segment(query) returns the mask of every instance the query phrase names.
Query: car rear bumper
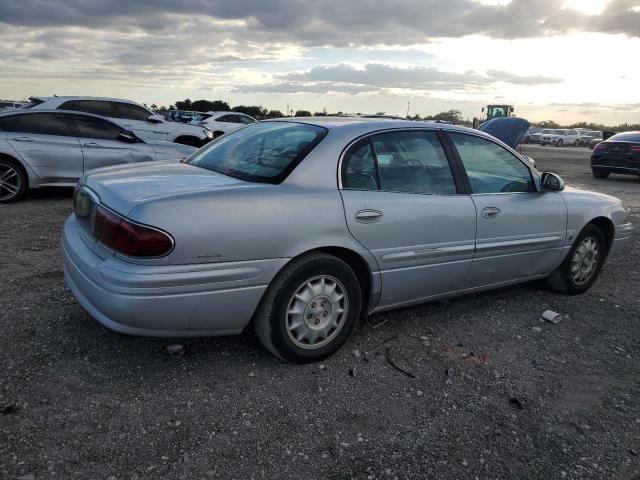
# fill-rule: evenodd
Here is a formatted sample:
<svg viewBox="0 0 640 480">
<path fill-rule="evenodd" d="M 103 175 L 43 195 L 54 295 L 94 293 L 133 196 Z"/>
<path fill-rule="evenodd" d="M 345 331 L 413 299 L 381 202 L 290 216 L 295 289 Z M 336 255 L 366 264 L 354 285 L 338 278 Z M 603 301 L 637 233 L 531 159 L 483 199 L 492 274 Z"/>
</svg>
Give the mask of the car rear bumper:
<svg viewBox="0 0 640 480">
<path fill-rule="evenodd" d="M 611 256 L 615 256 L 619 254 L 629 244 L 631 240 L 634 227 L 632 223 L 624 223 L 626 224 L 617 225 L 615 228 L 614 238 L 612 244 L 609 254 Z"/>
<path fill-rule="evenodd" d="M 91 316 L 110 329 L 127 334 L 147 336 L 178 337 L 239 334 L 249 322 L 269 282 L 288 259 L 280 259 L 210 264 L 176 265 L 136 265 L 111 257 L 105 259 L 94 253 L 80 233 L 75 217 L 71 215 L 65 224 L 61 245 L 64 273 L 66 282 L 75 297 Z"/>
<path fill-rule="evenodd" d="M 640 175 L 640 164 L 636 165 L 620 165 L 613 161 L 592 161 L 591 166 L 592 170 L 597 170 L 605 172 L 624 174 L 635 175 Z M 622 163 L 627 163 L 625 162 L 619 162 Z"/>
</svg>

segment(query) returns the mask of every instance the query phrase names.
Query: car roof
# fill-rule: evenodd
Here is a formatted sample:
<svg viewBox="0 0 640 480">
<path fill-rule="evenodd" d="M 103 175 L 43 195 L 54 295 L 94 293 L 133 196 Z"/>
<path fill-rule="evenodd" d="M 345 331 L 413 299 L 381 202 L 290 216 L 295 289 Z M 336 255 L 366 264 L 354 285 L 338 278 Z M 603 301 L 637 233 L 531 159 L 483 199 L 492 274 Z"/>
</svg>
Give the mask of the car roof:
<svg viewBox="0 0 640 480">
<path fill-rule="evenodd" d="M 33 96 L 29 98 L 31 98 L 43 101 L 44 102 L 52 100 L 62 100 L 66 101 L 71 100 L 89 100 L 110 101 L 114 101 L 142 106 L 144 106 L 137 102 L 130 100 L 120 98 L 106 97 L 84 96 Z"/>
</svg>

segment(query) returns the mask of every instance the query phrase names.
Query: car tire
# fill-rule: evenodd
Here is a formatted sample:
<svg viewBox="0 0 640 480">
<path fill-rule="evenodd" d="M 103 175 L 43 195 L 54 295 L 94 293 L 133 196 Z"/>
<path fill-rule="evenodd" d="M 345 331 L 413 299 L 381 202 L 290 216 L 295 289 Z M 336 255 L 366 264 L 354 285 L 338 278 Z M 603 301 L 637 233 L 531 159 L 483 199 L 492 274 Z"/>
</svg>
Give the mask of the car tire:
<svg viewBox="0 0 640 480">
<path fill-rule="evenodd" d="M 599 169 L 592 169 L 592 173 L 593 177 L 600 179 L 605 179 L 609 177 L 610 173 L 610 172 L 603 171 Z"/>
<path fill-rule="evenodd" d="M 297 363 L 306 363 L 319 361 L 333 354 L 343 345 L 353 330 L 359 318 L 362 302 L 360 285 L 354 272 L 346 263 L 334 256 L 322 253 L 312 253 L 293 260 L 280 271 L 268 288 L 256 312 L 255 319 L 255 332 L 265 348 L 282 360 Z"/>
<path fill-rule="evenodd" d="M 580 145 L 580 141 L 578 140 L 577 139 L 574 143 L 574 147 L 579 147 Z"/>
<path fill-rule="evenodd" d="M 560 293 L 573 295 L 583 293 L 589 289 L 597 279 L 607 254 L 606 240 L 602 231 L 596 225 L 588 224 L 582 230 L 560 266 L 546 278 L 547 286 Z"/>
<path fill-rule="evenodd" d="M 562 147 L 563 145 L 563 140 L 561 139 L 559 139 L 556 144 L 557 147 Z"/>
<path fill-rule="evenodd" d="M 19 200 L 26 192 L 28 184 L 28 180 L 22 169 L 16 161 L 6 158 L 0 156 L 0 203 L 10 203 Z"/>
</svg>

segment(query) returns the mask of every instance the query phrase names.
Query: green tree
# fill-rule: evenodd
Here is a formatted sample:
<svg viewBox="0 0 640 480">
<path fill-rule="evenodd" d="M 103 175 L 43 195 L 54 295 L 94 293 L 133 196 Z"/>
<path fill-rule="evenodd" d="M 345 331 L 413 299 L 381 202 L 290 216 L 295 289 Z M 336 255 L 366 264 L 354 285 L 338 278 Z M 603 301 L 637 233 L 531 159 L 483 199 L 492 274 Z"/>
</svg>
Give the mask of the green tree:
<svg viewBox="0 0 640 480">
<path fill-rule="evenodd" d="M 202 112 L 213 111 L 230 111 L 231 109 L 230 105 L 227 102 L 220 100 L 211 101 L 207 100 L 197 100 L 191 103 L 191 107 L 193 110 Z"/>
<path fill-rule="evenodd" d="M 306 110 L 297 110 L 294 116 L 297 117 L 308 117 L 312 116 L 311 112 Z"/>
<path fill-rule="evenodd" d="M 180 110 L 192 110 L 192 103 L 190 99 L 186 99 L 183 101 L 176 101 L 175 105 L 175 109 Z"/>
<path fill-rule="evenodd" d="M 284 117 L 284 114 L 279 110 L 269 110 L 266 115 L 267 118 L 280 118 Z"/>
<path fill-rule="evenodd" d="M 268 111 L 261 106 L 240 106 L 236 106 L 232 108 L 232 111 L 246 114 L 258 119 L 267 117 Z"/>
</svg>

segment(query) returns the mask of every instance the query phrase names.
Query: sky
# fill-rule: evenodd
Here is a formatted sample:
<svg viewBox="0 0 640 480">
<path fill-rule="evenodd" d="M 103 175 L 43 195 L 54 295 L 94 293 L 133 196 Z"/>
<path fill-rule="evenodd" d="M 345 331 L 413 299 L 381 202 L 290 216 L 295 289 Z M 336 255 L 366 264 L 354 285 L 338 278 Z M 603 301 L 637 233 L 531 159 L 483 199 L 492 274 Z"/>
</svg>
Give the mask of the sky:
<svg viewBox="0 0 640 480">
<path fill-rule="evenodd" d="M 126 98 L 147 104 L 168 105 L 180 99 L 222 99 L 233 105 L 260 105 L 285 112 L 287 108 L 334 112 L 427 115 L 450 109 L 460 109 L 465 117 L 481 116 L 481 106 L 492 103 L 514 104 L 516 114 L 534 122 L 550 119 L 562 122 L 640 123 L 640 0 L 138 0 L 24 0 L 0 2 L 0 98 L 21 100 L 33 95 L 88 95 Z"/>
</svg>

